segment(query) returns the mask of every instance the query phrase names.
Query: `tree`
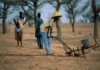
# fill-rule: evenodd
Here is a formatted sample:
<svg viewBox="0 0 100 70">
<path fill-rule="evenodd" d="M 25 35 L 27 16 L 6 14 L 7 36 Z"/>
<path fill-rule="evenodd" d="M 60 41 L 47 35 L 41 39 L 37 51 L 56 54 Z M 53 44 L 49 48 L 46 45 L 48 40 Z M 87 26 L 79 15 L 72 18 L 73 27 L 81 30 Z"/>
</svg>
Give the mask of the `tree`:
<svg viewBox="0 0 100 70">
<path fill-rule="evenodd" d="M 25 13 L 27 15 L 28 19 L 33 19 L 35 24 L 37 19 L 37 14 L 38 10 L 48 2 L 48 0 L 24 0 L 23 2 L 22 0 L 21 7 Z M 28 10 L 25 10 L 25 6 L 29 7 L 28 8 Z M 30 15 L 30 13 L 31 13 L 31 14 Z M 33 14 L 33 15 L 32 16 L 32 14 Z M 36 27 L 35 26 L 35 28 L 36 28 Z"/>
<path fill-rule="evenodd" d="M 95 45 L 97 45 L 98 31 L 98 25 L 97 21 L 98 15 L 100 11 L 100 4 L 96 4 L 99 3 L 99 0 L 87 0 L 87 3 L 85 4 L 86 5 L 80 8 L 80 12 L 78 13 L 81 13 L 84 18 L 87 19 L 91 20 L 91 18 L 94 24 L 94 35 Z"/>
<path fill-rule="evenodd" d="M 62 4 L 66 1 L 66 2 L 70 0 L 65 1 L 67 0 L 49 0 L 49 3 L 57 10 L 55 11 L 59 11 Z M 62 36 L 61 28 L 58 21 L 56 21 L 56 23 L 57 35 L 57 36 L 60 40 Z"/>
<path fill-rule="evenodd" d="M 2 0 L 4 1 L 0 1 L 1 5 L 0 6 L 0 17 L 2 20 L 2 25 L 3 33 L 5 34 L 7 30 L 6 23 L 7 15 L 12 13 L 13 11 L 14 10 L 11 11 L 9 10 L 11 5 L 13 4 L 13 1 L 11 0 Z"/>
<path fill-rule="evenodd" d="M 65 10 L 69 15 L 68 14 L 72 28 L 72 32 L 75 32 L 75 19 L 78 13 L 77 10 L 78 12 L 77 6 L 80 0 L 70 0 L 67 4 L 65 1 L 64 5 L 65 3 L 64 7 L 65 5 Z"/>
<path fill-rule="evenodd" d="M 2 22 L 2 26 L 3 32 L 5 35 L 6 31 L 6 24 L 7 12 L 9 8 L 9 5 L 8 0 L 3 0 L 2 2 L 1 11 L 0 11 L 2 14 L 1 13 Z"/>
<path fill-rule="evenodd" d="M 87 0 L 87 1 L 84 5 L 84 6 L 80 8 L 80 13 L 84 19 L 87 24 L 87 21 L 92 22 L 92 17 L 93 15 L 91 5 L 91 0 Z"/>
<path fill-rule="evenodd" d="M 96 6 L 96 1 L 94 0 L 92 0 L 92 6 L 93 16 L 94 28 L 94 35 L 95 45 L 97 45 L 98 32 L 98 27 L 97 18 L 100 11 L 100 7 L 99 10 Z"/>
<path fill-rule="evenodd" d="M 61 29 L 61 28 L 58 21 L 56 21 L 57 34 L 57 36 L 60 40 L 62 36 Z M 57 3 L 56 10 L 59 11 L 61 4 L 60 0 L 56 0 Z"/>
</svg>

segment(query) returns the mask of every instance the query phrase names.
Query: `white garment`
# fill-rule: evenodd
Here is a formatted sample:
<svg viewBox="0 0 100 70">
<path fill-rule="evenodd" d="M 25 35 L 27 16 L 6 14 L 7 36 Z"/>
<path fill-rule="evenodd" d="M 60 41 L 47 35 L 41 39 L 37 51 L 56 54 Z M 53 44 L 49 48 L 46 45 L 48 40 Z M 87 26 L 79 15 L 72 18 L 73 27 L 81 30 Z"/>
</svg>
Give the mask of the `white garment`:
<svg viewBox="0 0 100 70">
<path fill-rule="evenodd" d="M 24 19 L 20 19 L 18 16 L 14 18 L 16 22 L 19 22 L 20 28 L 23 29 L 23 24 L 24 24 L 26 20 L 25 16 Z"/>
<path fill-rule="evenodd" d="M 24 26 L 22 25 L 24 24 L 23 20 L 21 20 L 19 19 L 18 21 L 21 29 L 23 29 Z"/>
</svg>

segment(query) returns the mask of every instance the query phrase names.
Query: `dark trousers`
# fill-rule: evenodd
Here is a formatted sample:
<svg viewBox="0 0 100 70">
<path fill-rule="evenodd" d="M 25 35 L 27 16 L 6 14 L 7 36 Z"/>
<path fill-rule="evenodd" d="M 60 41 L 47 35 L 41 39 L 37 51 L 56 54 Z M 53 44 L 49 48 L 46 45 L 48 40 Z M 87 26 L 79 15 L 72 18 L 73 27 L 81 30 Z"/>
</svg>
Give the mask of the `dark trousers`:
<svg viewBox="0 0 100 70">
<path fill-rule="evenodd" d="M 40 49 L 43 48 L 42 39 L 41 37 L 37 37 L 37 44 Z"/>
</svg>

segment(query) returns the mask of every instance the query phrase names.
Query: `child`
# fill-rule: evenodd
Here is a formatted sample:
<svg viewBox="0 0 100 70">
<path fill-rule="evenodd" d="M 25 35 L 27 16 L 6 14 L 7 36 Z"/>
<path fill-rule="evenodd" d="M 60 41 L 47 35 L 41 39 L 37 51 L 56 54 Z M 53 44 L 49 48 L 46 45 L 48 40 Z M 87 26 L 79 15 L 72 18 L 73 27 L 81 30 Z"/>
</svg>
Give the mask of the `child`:
<svg viewBox="0 0 100 70">
<path fill-rule="evenodd" d="M 20 27 L 19 22 L 17 22 L 14 18 L 15 28 L 15 38 L 17 41 L 17 46 L 19 46 L 19 42 L 20 43 L 22 47 L 22 31 Z"/>
<path fill-rule="evenodd" d="M 17 46 L 19 46 L 19 42 L 22 47 L 22 42 L 23 30 L 23 25 L 25 24 L 26 20 L 24 16 L 23 17 L 23 12 L 20 11 L 19 14 L 19 16 L 14 19 L 15 27 L 15 38 L 17 41 Z"/>
</svg>

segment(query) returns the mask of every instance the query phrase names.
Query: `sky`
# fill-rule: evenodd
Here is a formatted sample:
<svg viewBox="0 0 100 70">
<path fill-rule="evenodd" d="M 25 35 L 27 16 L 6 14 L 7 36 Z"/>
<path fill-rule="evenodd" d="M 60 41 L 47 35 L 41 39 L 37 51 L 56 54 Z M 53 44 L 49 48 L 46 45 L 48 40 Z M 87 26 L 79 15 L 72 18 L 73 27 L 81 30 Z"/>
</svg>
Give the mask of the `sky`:
<svg viewBox="0 0 100 70">
<path fill-rule="evenodd" d="M 40 9 L 41 14 L 41 18 L 42 18 L 44 22 L 47 22 L 50 17 L 52 17 L 53 12 L 54 14 L 55 8 L 50 5 L 51 4 L 47 4 Z M 60 19 L 61 22 L 64 23 L 68 23 L 69 21 L 69 20 L 66 16 L 66 12 L 65 12 L 63 7 L 59 9 L 61 10 L 59 11 L 62 15 L 62 17 Z M 13 18 L 17 15 L 18 15 L 19 11 L 18 13 L 18 10 L 15 10 L 14 13 L 13 13 L 9 15 L 8 16 L 7 21 L 9 22 L 13 22 Z M 77 16 L 80 18 L 83 18 L 81 17 Z"/>
<path fill-rule="evenodd" d="M 47 4 L 44 6 L 39 10 L 37 10 L 41 12 L 41 16 L 44 22 L 47 22 L 50 17 L 52 17 L 53 12 L 54 14 L 55 8 L 50 5 L 51 4 Z M 65 12 L 63 7 L 60 8 L 60 14 L 61 12 L 62 16 L 60 19 L 61 22 L 64 23 L 68 23 L 69 22 L 69 18 L 67 17 L 66 16 L 66 12 Z M 14 13 L 13 13 L 9 15 L 8 16 L 7 20 L 8 22 L 12 22 L 12 20 L 17 14 L 18 16 L 18 10 L 15 10 Z M 85 19 L 80 15 L 79 14 L 76 18 L 76 22 L 77 22 L 81 19 Z M 81 4 L 80 2 L 79 7 L 83 5 L 83 7 L 85 2 L 86 4 L 87 0 L 81 0 Z M 100 3 L 100 2 L 99 1 L 99 3 Z"/>
<path fill-rule="evenodd" d="M 42 17 L 44 21 L 45 22 L 50 18 L 51 18 L 53 13 L 55 12 L 55 8 L 48 4 L 46 4 L 42 9 L 41 7 L 42 14 L 41 18 Z M 64 23 L 69 21 L 67 17 L 64 15 L 66 14 L 64 10 L 64 8 L 61 8 L 59 12 L 63 15 L 62 16 L 60 19 L 62 23 L 63 22 Z"/>
<path fill-rule="evenodd" d="M 47 22 L 50 17 L 52 17 L 53 12 L 54 14 L 55 8 L 50 5 L 51 4 L 47 4 L 44 6 L 39 10 L 37 10 L 41 12 L 41 17 L 45 23 L 46 22 Z M 69 21 L 67 17 L 64 15 L 66 14 L 63 7 L 62 9 L 61 7 L 60 12 L 62 15 L 61 19 L 60 17 L 61 22 L 65 23 Z M 8 22 L 12 22 L 12 20 L 17 14 L 18 16 L 18 10 L 15 10 L 14 13 L 13 13 L 9 15 L 8 16 L 7 20 Z"/>
</svg>

